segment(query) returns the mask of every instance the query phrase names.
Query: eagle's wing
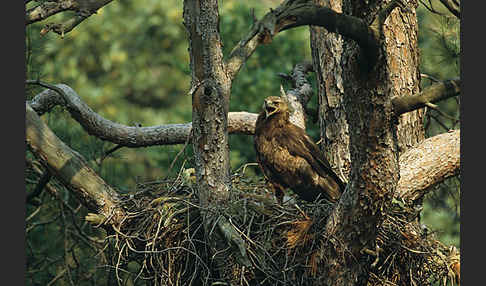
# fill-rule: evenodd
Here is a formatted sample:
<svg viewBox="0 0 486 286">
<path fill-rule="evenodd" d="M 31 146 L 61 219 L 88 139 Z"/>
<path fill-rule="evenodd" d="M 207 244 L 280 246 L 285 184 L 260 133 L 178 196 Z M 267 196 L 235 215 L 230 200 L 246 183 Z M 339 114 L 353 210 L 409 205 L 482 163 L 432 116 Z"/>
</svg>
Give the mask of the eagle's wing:
<svg viewBox="0 0 486 286">
<path fill-rule="evenodd" d="M 278 141 L 288 150 L 291 155 L 303 157 L 321 177 L 325 177 L 330 176 L 339 186 L 342 192 L 344 191 L 345 185 L 332 169 L 328 161 L 325 156 L 319 148 L 305 132 L 303 129 L 290 123 L 288 127 L 289 128 L 288 132 L 279 134 L 280 137 Z"/>
</svg>

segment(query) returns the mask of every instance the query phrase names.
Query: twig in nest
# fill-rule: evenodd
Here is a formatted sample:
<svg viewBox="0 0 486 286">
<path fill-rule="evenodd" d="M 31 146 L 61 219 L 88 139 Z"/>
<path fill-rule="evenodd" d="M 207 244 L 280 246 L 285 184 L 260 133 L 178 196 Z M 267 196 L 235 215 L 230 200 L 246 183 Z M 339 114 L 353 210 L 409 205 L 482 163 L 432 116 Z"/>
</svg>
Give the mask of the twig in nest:
<svg viewBox="0 0 486 286">
<path fill-rule="evenodd" d="M 101 166 L 102 162 L 110 155 L 119 149 L 125 146 L 121 145 L 116 145 L 116 146 L 112 148 L 107 151 L 99 158 L 98 163 L 97 161 L 98 166 Z"/>
<path fill-rule="evenodd" d="M 182 149 L 178 152 L 173 160 L 170 165 L 167 172 L 169 174 L 178 158 L 183 152 L 187 146 L 189 142 L 192 137 L 192 127 L 187 138 L 184 144 Z"/>
<path fill-rule="evenodd" d="M 32 203 L 32 200 L 36 197 L 41 194 L 42 191 L 45 187 L 51 178 L 51 175 L 48 170 L 42 176 L 39 181 L 34 190 L 27 196 L 26 200 L 28 203 Z"/>
<path fill-rule="evenodd" d="M 428 74 L 422 73 L 419 75 L 424 78 L 426 78 L 432 81 L 433 82 L 439 82 L 441 81 L 436 78 Z"/>
<path fill-rule="evenodd" d="M 452 116 L 445 113 L 446 112 L 441 111 L 437 105 L 428 102 L 424 104 L 426 105 L 426 106 L 436 111 L 442 116 L 447 118 L 453 120 L 454 123 L 458 122 L 459 120 L 456 118 Z"/>
</svg>

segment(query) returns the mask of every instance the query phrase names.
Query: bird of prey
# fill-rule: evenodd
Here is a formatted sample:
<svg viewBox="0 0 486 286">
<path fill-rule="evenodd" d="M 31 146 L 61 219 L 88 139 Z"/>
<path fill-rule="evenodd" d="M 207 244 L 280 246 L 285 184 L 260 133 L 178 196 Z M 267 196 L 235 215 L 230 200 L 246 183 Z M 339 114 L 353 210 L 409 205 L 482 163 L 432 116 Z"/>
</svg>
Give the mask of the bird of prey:
<svg viewBox="0 0 486 286">
<path fill-rule="evenodd" d="M 288 104 L 285 99 L 277 96 L 269 96 L 264 101 L 263 108 L 257 119 L 254 138 L 254 145 L 258 162 L 265 176 L 276 195 L 278 202 L 282 204 L 285 189 L 290 187 L 301 199 L 311 202 L 318 198 L 324 198 L 332 202 L 337 201 L 344 190 L 345 185 L 331 168 L 329 162 L 319 148 L 306 133 L 305 130 L 293 124 L 289 120 L 290 112 Z"/>
</svg>

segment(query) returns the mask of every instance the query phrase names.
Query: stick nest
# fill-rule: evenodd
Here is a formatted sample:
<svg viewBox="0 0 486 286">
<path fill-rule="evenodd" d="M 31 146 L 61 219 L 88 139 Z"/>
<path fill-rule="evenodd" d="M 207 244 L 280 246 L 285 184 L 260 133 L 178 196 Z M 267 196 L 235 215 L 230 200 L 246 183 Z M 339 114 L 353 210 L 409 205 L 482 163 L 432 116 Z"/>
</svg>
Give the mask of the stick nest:
<svg viewBox="0 0 486 286">
<path fill-rule="evenodd" d="M 181 170 L 176 179 L 140 184 L 135 192 L 124 196 L 122 204 L 127 214 L 120 226 L 105 241 L 114 245 L 117 252 L 112 262 L 120 282 L 128 273 L 137 284 L 146 281 L 156 285 L 319 285 L 321 280 L 331 266 L 326 266 L 325 253 L 329 251 L 329 237 L 324 237 L 324 226 L 333 206 L 325 201 L 309 203 L 294 199 L 281 205 L 277 204 L 265 183 L 245 176 L 243 167 L 232 176 L 231 201 L 220 213 L 236 231 L 243 245 L 236 245 L 219 233 L 215 223 L 206 227 L 212 239 L 221 239 L 226 247 L 215 254 L 206 235 L 202 217 L 203 212 L 193 185 L 195 181 L 190 169 Z M 376 249 L 366 249 L 361 259 L 366 259 L 370 275 L 368 285 L 430 285 L 436 281 L 453 284 L 458 275 L 459 255 L 454 248 L 448 248 L 434 238 L 432 234 L 409 219 L 411 211 L 395 203 L 393 209 L 389 211 L 375 241 Z M 224 261 L 216 261 L 215 257 L 223 257 Z"/>
</svg>

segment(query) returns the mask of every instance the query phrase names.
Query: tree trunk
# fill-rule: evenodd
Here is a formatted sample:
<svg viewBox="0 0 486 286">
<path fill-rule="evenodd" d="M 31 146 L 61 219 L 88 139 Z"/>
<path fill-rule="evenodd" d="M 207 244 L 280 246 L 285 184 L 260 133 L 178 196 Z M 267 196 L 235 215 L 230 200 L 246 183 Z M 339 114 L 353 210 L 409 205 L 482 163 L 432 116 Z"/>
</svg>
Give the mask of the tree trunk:
<svg viewBox="0 0 486 286">
<path fill-rule="evenodd" d="M 377 232 L 391 203 L 399 177 L 399 169 L 398 158 L 400 153 L 424 139 L 421 112 L 417 111 L 401 117 L 397 120 L 393 113 L 392 97 L 419 94 L 418 50 L 417 41 L 417 20 L 415 12 L 404 12 L 397 8 L 389 16 L 382 27 L 378 29 L 382 46 L 378 63 L 371 71 L 364 72 L 360 67 L 360 61 L 364 55 L 355 41 L 342 38 L 321 28 L 311 27 L 311 44 L 314 67 L 317 77 L 320 107 L 319 114 L 321 130 L 322 145 L 337 173 L 345 177 L 349 184 L 339 203 L 327 223 L 326 233 L 330 237 L 328 251 L 325 255 L 327 261 L 322 270 L 329 273 L 328 278 L 320 283 L 327 285 L 365 285 L 369 277 L 368 269 L 371 262 L 361 258 L 363 249 L 374 249 Z M 375 2 L 365 5 L 360 2 L 335 0 L 326 1 L 316 0 L 317 4 L 324 5 L 336 11 L 362 18 L 370 24 L 380 9 Z"/>
<path fill-rule="evenodd" d="M 321 148 L 325 153 L 331 165 L 339 176 L 346 182 L 349 173 L 350 161 L 348 144 L 349 140 L 348 128 L 343 103 L 344 94 L 343 83 L 343 73 L 341 60 L 343 51 L 343 37 L 338 34 L 328 32 L 325 28 L 314 26 L 310 26 L 310 32 L 311 46 L 314 70 L 316 74 L 317 82 L 319 109 L 319 117 L 321 144 Z M 342 12 L 342 0 L 315 0 L 314 3 L 331 8 L 337 12 Z"/>
<path fill-rule="evenodd" d="M 418 46 L 418 24 L 415 9 L 412 9 L 414 13 L 392 13 L 388 18 L 385 24 L 384 32 L 386 39 L 389 39 L 387 43 L 387 63 L 389 71 L 389 78 L 391 82 L 390 88 L 391 96 L 396 97 L 412 96 L 420 93 L 419 51 Z M 423 108 L 403 114 L 399 117 L 398 136 L 399 151 L 402 153 L 406 151 L 411 147 L 415 146 L 425 138 L 425 131 L 423 122 L 424 112 Z M 411 1 L 410 5 L 415 7 L 417 5 L 416 1 Z"/>
<path fill-rule="evenodd" d="M 204 254 L 213 263 L 211 277 L 218 280 L 219 273 L 224 266 L 227 252 L 223 251 L 227 245 L 223 239 L 225 234 L 221 235 L 213 229 L 220 230 L 225 223 L 220 214 L 228 199 L 231 180 L 230 175 L 228 136 L 228 117 L 231 82 L 225 71 L 223 60 L 222 47 L 219 31 L 219 21 L 218 0 L 201 1 L 193 0 L 185 0 L 184 5 L 184 23 L 189 35 L 189 47 L 191 72 L 192 114 L 192 141 L 196 171 L 197 189 L 203 217 L 206 241 L 209 247 Z"/>
<path fill-rule="evenodd" d="M 310 26 L 311 47 L 314 69 L 316 73 L 319 104 L 319 122 L 321 130 L 321 147 L 328 156 L 328 159 L 338 175 L 347 180 L 350 166 L 348 125 L 346 119 L 343 102 L 345 91 L 343 85 L 343 65 L 342 61 L 343 51 L 343 42 L 352 42 L 352 40 L 344 38 L 338 34 L 329 32 L 323 27 Z M 387 50 L 387 64 L 390 68 L 390 77 L 393 82 L 392 87 L 392 96 L 411 96 L 419 93 L 420 83 L 418 39 L 418 26 L 416 14 L 408 14 L 402 19 L 398 13 L 392 13 L 385 24 L 387 28 L 384 30 L 387 38 L 395 39 L 394 43 L 389 42 Z M 425 138 L 423 122 L 423 110 L 417 110 L 403 115 L 399 117 L 398 136 L 399 149 L 401 153 L 420 142 Z M 318 5 L 328 7 L 338 12 L 343 12 L 343 0 L 313 0 Z M 346 13 L 350 13 L 354 8 L 348 4 Z"/>
<path fill-rule="evenodd" d="M 227 199 L 230 176 L 229 168 L 228 125 L 228 119 L 229 101 L 231 82 L 225 73 L 223 63 L 222 46 L 219 33 L 219 21 L 218 4 L 216 0 L 210 1 L 186 1 L 184 3 L 184 22 L 189 35 L 189 45 L 193 110 L 193 123 L 192 128 L 197 180 L 201 203 L 205 207 L 214 202 Z"/>
<path fill-rule="evenodd" d="M 191 74 L 192 124 L 180 125 L 180 137 L 164 143 L 171 144 L 187 140 L 191 128 L 196 174 L 195 201 L 187 202 L 187 209 L 194 208 L 203 217 L 204 238 L 198 236 L 194 251 L 183 246 L 167 247 L 160 242 L 164 250 L 151 253 L 152 257 L 165 257 L 170 248 L 183 248 L 189 252 L 184 263 L 169 265 L 172 269 L 197 259 L 203 261 L 204 269 L 191 268 L 191 282 L 207 285 L 230 285 L 232 279 L 242 285 L 259 284 L 288 281 L 312 281 L 317 285 L 366 285 L 373 270 L 373 254 L 379 260 L 377 237 L 386 224 L 386 216 L 392 213 L 392 199 L 411 201 L 421 200 L 428 187 L 446 177 L 457 175 L 459 168 L 459 132 L 448 133 L 423 141 L 417 148 L 402 152 L 423 139 L 422 113 L 418 111 L 397 117 L 397 109 L 406 112 L 428 100 L 397 100 L 393 98 L 419 94 L 417 20 L 415 12 L 396 9 L 377 26 L 374 21 L 384 1 L 314 0 L 316 4 L 326 6 L 345 14 L 337 14 L 327 9 L 310 5 L 305 1 L 283 1 L 281 7 L 272 10 L 253 27 L 249 37 L 239 43 L 225 63 L 222 54 L 217 0 L 184 0 L 184 23 L 188 32 Z M 247 199 L 259 197 L 244 193 L 244 200 L 232 205 L 234 212 L 229 211 L 231 184 L 228 141 L 229 121 L 228 115 L 231 83 L 243 63 L 260 43 L 268 43 L 279 31 L 310 23 L 328 28 L 311 27 L 311 44 L 314 68 L 317 74 L 319 96 L 322 145 L 332 165 L 348 184 L 338 203 L 334 205 L 319 204 L 326 216 L 313 221 L 314 216 L 308 216 L 297 204 L 277 205 L 262 198 L 254 202 Z M 154 145 L 159 139 L 143 136 L 174 129 L 122 126 L 93 115 L 66 86 L 57 86 L 58 99 L 48 92 L 26 105 L 26 138 L 32 150 L 49 169 L 51 174 L 57 177 L 90 208 L 101 215 L 86 217 L 87 221 L 115 225 L 127 222 L 119 194 L 90 169 L 81 157 L 59 141 L 33 111 L 43 113 L 58 104 L 65 106 L 90 134 L 130 147 Z M 234 122 L 246 133 L 251 133 L 255 115 L 240 112 Z M 294 240 L 304 246 L 311 240 L 315 246 L 312 253 L 289 243 L 295 233 Z M 396 231 L 405 237 L 417 234 L 421 228 L 416 224 L 417 233 L 405 228 Z M 303 259 L 292 266 L 287 262 L 295 247 L 295 256 Z M 177 211 L 181 223 L 186 221 L 183 211 L 176 210 L 165 218 L 172 218 Z M 257 223 L 264 230 L 254 236 L 249 235 Z M 187 230 L 176 229 L 181 235 L 178 239 L 186 241 L 185 230 L 189 237 L 189 225 Z M 162 204 L 164 197 L 152 200 L 148 205 L 152 210 L 154 204 Z M 396 284 L 408 283 L 409 270 Z M 231 220 L 235 213 L 244 214 L 242 221 Z M 154 251 L 159 230 L 150 242 Z M 261 219 L 262 223 L 252 222 L 257 213 Z M 308 230 L 314 222 L 319 232 Z M 298 216 L 282 217 L 294 211 Z M 153 213 L 148 213 L 148 221 L 154 219 Z M 374 64 L 363 65 L 365 59 Z M 457 93 L 457 88 L 450 91 L 450 95 Z M 407 4 L 417 6 L 415 0 Z M 341 37 L 336 33 L 341 33 L 350 39 Z M 393 248 L 398 244 L 395 240 L 391 244 Z"/>
</svg>

